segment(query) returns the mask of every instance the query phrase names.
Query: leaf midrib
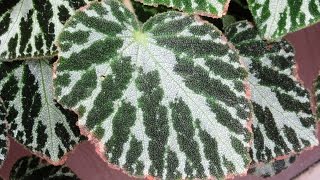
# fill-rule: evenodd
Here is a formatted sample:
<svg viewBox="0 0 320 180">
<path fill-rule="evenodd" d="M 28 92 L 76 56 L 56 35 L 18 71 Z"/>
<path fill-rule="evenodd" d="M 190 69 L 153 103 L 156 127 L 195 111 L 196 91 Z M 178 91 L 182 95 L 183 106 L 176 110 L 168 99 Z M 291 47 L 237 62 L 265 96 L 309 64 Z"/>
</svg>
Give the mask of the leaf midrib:
<svg viewBox="0 0 320 180">
<path fill-rule="evenodd" d="M 48 119 L 49 123 L 50 135 L 51 149 L 54 149 L 53 140 L 52 123 L 50 111 L 50 106 L 47 95 L 46 88 L 45 90 L 46 85 L 44 79 L 43 71 L 42 67 L 42 63 L 43 62 L 39 61 L 40 69 L 41 78 L 42 90 L 43 91 L 46 104 L 48 115 L 49 121 Z"/>
</svg>

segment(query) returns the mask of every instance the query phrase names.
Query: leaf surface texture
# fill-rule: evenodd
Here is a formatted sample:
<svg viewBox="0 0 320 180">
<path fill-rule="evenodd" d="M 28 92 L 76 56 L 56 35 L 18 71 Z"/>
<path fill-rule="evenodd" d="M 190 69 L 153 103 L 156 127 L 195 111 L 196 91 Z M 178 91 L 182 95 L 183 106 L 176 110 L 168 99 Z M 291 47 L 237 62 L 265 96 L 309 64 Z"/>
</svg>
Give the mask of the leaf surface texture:
<svg viewBox="0 0 320 180">
<path fill-rule="evenodd" d="M 79 178 L 72 172 L 70 168 L 66 167 L 65 165 L 61 166 L 56 166 L 49 164 L 43 160 L 35 156 L 27 157 L 28 156 L 21 158 L 14 164 L 10 173 L 10 180 L 27 180 L 36 179 L 57 180 L 61 179 L 66 180 L 78 180 Z"/>
<path fill-rule="evenodd" d="M 244 81 L 247 73 L 240 64 L 238 56 L 229 46 L 219 30 L 213 26 L 178 12 L 168 12 L 154 16 L 143 25 L 135 19 L 135 15 L 130 12 L 120 4 L 114 1 L 104 1 L 90 4 L 88 8 L 75 14 L 67 24 L 59 38 L 60 56 L 57 66 L 56 78 L 54 82 L 56 96 L 61 104 L 78 112 L 80 116 L 79 124 L 87 127 L 107 148 L 106 156 L 110 162 L 117 165 L 135 175 L 150 175 L 170 179 L 190 177 L 223 177 L 228 174 L 239 174 L 245 172 L 250 161 L 248 153 L 250 134 L 247 128 L 249 109 L 245 94 Z"/>
<path fill-rule="evenodd" d="M 56 53 L 56 47 L 54 44 L 56 37 L 60 32 L 67 19 L 74 14 L 75 10 L 85 5 L 88 0 L 14 0 L 4 0 L 0 2 L 0 61 L 6 61 L 20 59 L 50 56 Z"/>
<path fill-rule="evenodd" d="M 229 26 L 226 30 L 226 34 L 228 38 L 237 48 L 249 72 L 248 78 L 250 86 L 252 107 L 253 109 L 253 131 L 254 135 L 253 154 L 253 158 L 255 162 L 268 162 L 279 156 L 286 156 L 292 152 L 296 153 L 300 152 L 306 148 L 318 145 L 318 141 L 315 132 L 315 120 L 310 107 L 310 97 L 308 92 L 299 82 L 296 76 L 294 57 L 294 51 L 291 45 L 285 40 L 269 43 L 261 39 L 256 28 L 250 23 L 246 21 L 242 21 Z"/>
<path fill-rule="evenodd" d="M 251 11 L 256 23 L 262 37 L 268 39 L 276 39 L 280 38 L 284 36 L 288 33 L 293 32 L 311 25 L 314 24 L 320 20 L 320 2 L 317 0 L 254 0 L 247 0 Z"/>
<path fill-rule="evenodd" d="M 7 117 L 9 132 L 12 137 L 35 153 L 39 153 L 54 163 L 58 163 L 61 157 L 65 155 L 69 151 L 84 138 L 80 135 L 80 131 L 76 124 L 77 118 L 76 114 L 64 109 L 54 101 L 53 97 L 52 70 L 51 66 L 47 60 L 30 60 L 32 61 L 18 62 L 0 62 L 0 94 L 7 108 L 8 113 Z"/>
</svg>

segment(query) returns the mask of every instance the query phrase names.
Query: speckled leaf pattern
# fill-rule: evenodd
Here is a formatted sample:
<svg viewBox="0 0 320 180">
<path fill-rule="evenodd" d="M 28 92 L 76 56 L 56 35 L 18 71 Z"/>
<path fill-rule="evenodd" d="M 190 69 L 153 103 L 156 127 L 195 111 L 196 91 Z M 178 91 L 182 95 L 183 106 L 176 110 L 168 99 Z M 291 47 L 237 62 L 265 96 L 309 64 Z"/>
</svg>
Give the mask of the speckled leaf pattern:
<svg viewBox="0 0 320 180">
<path fill-rule="evenodd" d="M 314 83 L 314 90 L 316 101 L 316 112 L 317 120 L 319 120 L 320 118 L 320 76 L 319 74 Z"/>
<path fill-rule="evenodd" d="M 281 160 L 277 160 L 264 164 L 255 165 L 255 166 L 250 168 L 248 172 L 248 174 L 251 174 L 257 176 L 263 177 L 265 178 L 273 176 L 287 169 L 291 165 L 295 162 L 297 156 L 293 155 Z"/>
<path fill-rule="evenodd" d="M 207 16 L 212 17 L 221 17 L 226 14 L 230 0 L 135 0 L 141 2 L 146 5 L 150 5 L 154 6 L 163 5 L 186 12 L 192 14 L 198 14 Z"/>
<path fill-rule="evenodd" d="M 319 21 L 320 19 L 320 0 L 247 0 L 251 11 L 260 32 L 261 36 L 267 39 L 276 39 L 284 36 L 288 33 L 293 32 L 306 27 Z"/>
<path fill-rule="evenodd" d="M 8 150 L 8 145 L 9 141 L 7 136 L 6 119 L 7 111 L 1 97 L 0 98 L 0 167 L 1 167 L 3 163 L 6 158 Z"/>
<path fill-rule="evenodd" d="M 283 40 L 277 42 L 269 43 L 262 41 L 256 29 L 253 25 L 245 21 L 241 21 L 230 26 L 226 30 L 227 37 L 235 45 L 243 59 L 249 71 L 249 79 L 251 95 L 251 99 L 253 107 L 253 130 L 254 134 L 253 157 L 256 162 L 267 162 L 279 156 L 283 156 L 293 152 L 299 152 L 308 147 L 319 144 L 315 135 L 315 121 L 311 111 L 309 93 L 298 81 L 295 75 L 294 50 L 287 41 Z"/>
<path fill-rule="evenodd" d="M 10 173 L 10 180 L 64 180 L 78 180 L 79 178 L 72 172 L 70 168 L 66 167 L 65 165 L 61 166 L 56 166 L 49 164 L 45 161 L 35 156 L 29 156 L 31 157 L 25 156 L 27 157 L 20 158 L 14 165 Z"/>
<path fill-rule="evenodd" d="M 72 149 L 81 140 L 80 131 L 76 125 L 77 117 L 75 114 L 64 109 L 53 100 L 52 83 L 52 71 L 51 67 L 46 60 L 32 60 L 25 62 L 6 62 L 0 63 L 0 97 L 2 97 L 8 112 L 7 119 L 9 126 L 9 134 L 19 142 L 35 153 L 39 153 L 42 154 L 52 162 L 57 163 L 63 155 Z"/>
<path fill-rule="evenodd" d="M 61 30 L 67 19 L 73 14 L 75 10 L 85 5 L 88 0 L 4 0 L 0 2 L 0 61 L 4 61 L 36 57 L 50 56 L 56 53 L 56 46 L 54 45 L 55 37 Z"/>
<path fill-rule="evenodd" d="M 240 64 L 238 55 L 230 48 L 220 32 L 213 26 L 178 12 L 168 12 L 154 16 L 142 25 L 136 20 L 134 15 L 120 4 L 114 1 L 92 3 L 86 10 L 76 13 L 68 23 L 59 37 L 60 57 L 58 62 L 55 83 L 55 93 L 59 102 L 67 108 L 71 108 L 79 113 L 80 117 L 79 124 L 84 125 L 100 139 L 102 143 L 106 145 L 108 160 L 135 175 L 150 175 L 169 179 L 212 176 L 222 177 L 228 174 L 237 174 L 245 172 L 250 161 L 248 154 L 249 141 L 251 136 L 246 128 L 249 111 L 245 95 L 244 80 L 247 74 Z"/>
</svg>

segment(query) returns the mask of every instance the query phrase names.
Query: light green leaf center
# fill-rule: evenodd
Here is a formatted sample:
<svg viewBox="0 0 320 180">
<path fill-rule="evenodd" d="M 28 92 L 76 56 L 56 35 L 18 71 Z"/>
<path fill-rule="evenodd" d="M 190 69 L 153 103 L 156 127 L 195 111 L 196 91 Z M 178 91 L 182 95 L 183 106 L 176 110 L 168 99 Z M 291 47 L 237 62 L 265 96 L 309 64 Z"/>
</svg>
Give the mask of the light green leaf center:
<svg viewBox="0 0 320 180">
<path fill-rule="evenodd" d="M 134 31 L 133 37 L 136 42 L 141 45 L 146 46 L 148 42 L 148 38 L 147 34 L 144 33 L 140 31 Z"/>
</svg>

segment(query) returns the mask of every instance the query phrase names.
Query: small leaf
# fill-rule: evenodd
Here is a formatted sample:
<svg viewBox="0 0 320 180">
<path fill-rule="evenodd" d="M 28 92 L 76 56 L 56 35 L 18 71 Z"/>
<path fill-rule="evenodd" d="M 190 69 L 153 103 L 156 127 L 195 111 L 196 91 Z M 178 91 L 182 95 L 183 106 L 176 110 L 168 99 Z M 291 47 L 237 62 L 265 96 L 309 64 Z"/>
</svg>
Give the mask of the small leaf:
<svg viewBox="0 0 320 180">
<path fill-rule="evenodd" d="M 227 37 L 237 48 L 249 71 L 249 79 L 251 95 L 251 99 L 253 106 L 253 130 L 254 134 L 253 157 L 255 162 L 267 162 L 279 156 L 287 155 L 292 152 L 298 153 L 308 147 L 318 145 L 318 141 L 315 132 L 315 121 L 311 110 L 309 92 L 300 84 L 295 76 L 294 50 L 288 42 L 284 40 L 272 43 L 267 43 L 260 38 L 256 29 L 249 22 L 242 21 L 229 26 L 226 30 Z"/>
<path fill-rule="evenodd" d="M 268 39 L 276 39 L 284 36 L 288 33 L 293 32 L 311 25 L 314 24 L 320 20 L 320 2 L 317 0 L 259 0 L 261 1 L 253 0 L 248 0 L 249 7 L 251 11 L 256 23 L 262 37 Z"/>
<path fill-rule="evenodd" d="M 221 17 L 226 14 L 230 0 L 213 0 L 215 1 L 209 0 L 201 0 L 203 1 L 195 0 L 135 0 L 141 2 L 146 5 L 156 6 L 161 5 L 163 5 L 177 9 L 191 14 L 198 14 L 206 16 L 213 17 L 218 18 L 216 17 Z"/>
<path fill-rule="evenodd" d="M 1 97 L 0 98 L 0 168 L 3 164 L 4 160 L 5 160 L 7 155 L 8 149 L 9 140 L 7 136 L 6 119 L 7 112 Z"/>
<path fill-rule="evenodd" d="M 228 45 L 220 31 L 210 24 L 195 20 L 194 18 L 178 12 L 168 12 L 154 16 L 142 25 L 135 19 L 135 15 L 130 12 L 122 5 L 114 1 L 104 1 L 90 4 L 84 11 L 77 12 L 66 25 L 58 40 L 60 49 L 55 82 L 55 93 L 58 101 L 65 106 L 78 112 L 80 116 L 79 124 L 84 125 L 106 145 L 108 158 L 111 163 L 116 164 L 134 175 L 150 175 L 171 179 L 190 177 L 201 177 L 210 176 L 223 177 L 228 174 L 239 174 L 245 172 L 250 162 L 248 152 L 249 142 L 251 137 L 246 127 L 249 113 L 248 103 L 245 97 L 244 80 L 246 76 L 246 72 L 240 64 L 238 56 Z"/>
<path fill-rule="evenodd" d="M 55 37 L 62 29 L 63 25 L 70 16 L 73 15 L 75 10 L 85 5 L 88 0 L 45 0 L 4 0 L 0 2 L 0 61 L 4 61 L 36 57 L 50 56 L 56 52 L 56 46 L 54 45 Z"/>
<path fill-rule="evenodd" d="M 10 180 L 56 180 L 60 179 L 67 180 L 76 180 L 80 179 L 71 171 L 71 169 L 63 165 L 64 166 L 56 166 L 49 164 L 43 160 L 35 156 L 29 156 L 31 157 L 26 156 L 26 157 L 21 158 L 14 164 L 10 173 Z"/>
<path fill-rule="evenodd" d="M 31 60 L 33 61 L 19 62 L 0 62 L 0 95 L 3 99 L 8 111 L 7 120 L 9 124 L 9 133 L 20 143 L 24 145 L 35 153 L 40 153 L 54 163 L 58 163 L 61 157 L 76 146 L 82 138 L 78 127 L 76 126 L 77 116 L 69 111 L 64 109 L 53 100 L 52 83 L 52 69 L 46 60 Z"/>
<path fill-rule="evenodd" d="M 297 157 L 293 155 L 281 160 L 277 160 L 264 164 L 260 165 L 262 164 L 256 165 L 256 166 L 249 169 L 248 174 L 252 174 L 252 175 L 264 177 L 264 178 L 273 176 L 287 169 L 291 165 L 295 162 L 296 158 Z"/>
</svg>

